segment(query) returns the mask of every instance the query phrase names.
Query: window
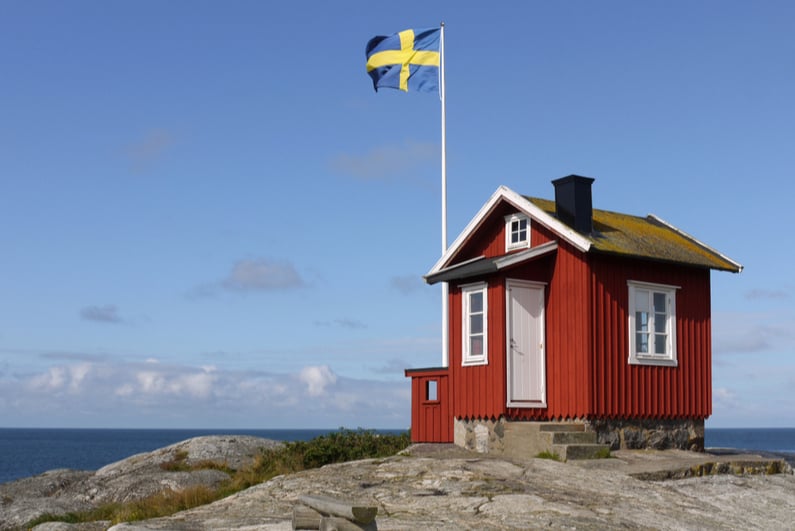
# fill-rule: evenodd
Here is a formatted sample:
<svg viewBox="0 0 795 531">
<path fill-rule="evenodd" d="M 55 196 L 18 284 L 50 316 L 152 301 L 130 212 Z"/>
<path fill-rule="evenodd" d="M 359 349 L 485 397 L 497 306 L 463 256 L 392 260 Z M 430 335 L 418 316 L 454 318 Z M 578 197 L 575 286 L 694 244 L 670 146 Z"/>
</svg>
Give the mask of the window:
<svg viewBox="0 0 795 531">
<path fill-rule="evenodd" d="M 633 281 L 629 281 L 629 364 L 666 365 L 677 366 L 676 335 L 676 319 L 675 304 L 677 287 Z"/>
<path fill-rule="evenodd" d="M 427 380 L 426 385 L 425 402 L 435 402 L 439 400 L 438 393 L 438 380 Z"/>
<path fill-rule="evenodd" d="M 525 215 L 516 213 L 505 217 L 506 225 L 505 229 L 506 239 L 506 250 L 529 247 L 530 243 L 529 230 L 529 220 Z"/>
<path fill-rule="evenodd" d="M 462 286 L 462 315 L 463 329 L 462 366 L 487 364 L 487 283 L 481 283 Z"/>
</svg>

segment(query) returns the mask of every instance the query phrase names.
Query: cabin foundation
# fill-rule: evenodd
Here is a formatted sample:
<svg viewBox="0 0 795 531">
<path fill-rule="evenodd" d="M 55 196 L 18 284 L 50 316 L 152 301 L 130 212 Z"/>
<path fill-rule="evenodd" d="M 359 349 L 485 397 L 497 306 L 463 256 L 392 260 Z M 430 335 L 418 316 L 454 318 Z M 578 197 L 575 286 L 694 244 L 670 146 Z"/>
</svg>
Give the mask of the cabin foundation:
<svg viewBox="0 0 795 531">
<path fill-rule="evenodd" d="M 693 451 L 704 451 L 704 421 L 700 419 L 600 419 L 577 421 L 544 422 L 512 421 L 501 417 L 497 419 L 453 419 L 453 442 L 457 445 L 477 453 L 508 454 L 520 457 L 533 457 L 540 453 L 553 450 L 553 445 L 562 443 L 579 444 L 596 444 L 607 447 L 611 450 L 634 449 L 679 449 Z"/>
<path fill-rule="evenodd" d="M 597 441 L 610 446 L 611 450 L 628 449 L 677 449 L 704 452 L 704 419 L 593 419 L 586 422 L 588 429 L 594 431 L 597 435 Z"/>
</svg>

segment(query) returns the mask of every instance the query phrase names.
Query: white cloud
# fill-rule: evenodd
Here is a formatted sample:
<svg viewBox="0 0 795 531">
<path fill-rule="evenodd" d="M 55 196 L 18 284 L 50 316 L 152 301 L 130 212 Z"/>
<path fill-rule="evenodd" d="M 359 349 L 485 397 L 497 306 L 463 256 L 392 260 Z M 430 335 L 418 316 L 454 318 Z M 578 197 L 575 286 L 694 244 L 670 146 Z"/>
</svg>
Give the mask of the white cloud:
<svg viewBox="0 0 795 531">
<path fill-rule="evenodd" d="M 749 312 L 747 313 L 718 313 L 713 316 L 713 349 L 717 357 L 728 353 L 743 354 L 754 354 L 764 351 L 770 351 L 778 349 L 791 349 L 795 344 L 795 317 L 787 312 Z"/>
<path fill-rule="evenodd" d="M 228 276 L 222 283 L 223 287 L 229 290 L 242 291 L 257 291 L 296 288 L 305 285 L 303 280 L 291 263 L 282 261 L 274 261 L 262 259 L 242 260 L 236 263 Z"/>
<path fill-rule="evenodd" d="M 45 391 L 54 391 L 62 389 L 67 380 L 66 370 L 62 367 L 57 366 L 55 367 L 50 367 L 46 372 L 35 375 L 29 379 L 28 384 L 29 388 L 34 391 L 42 390 Z"/>
<path fill-rule="evenodd" d="M 324 395 L 327 387 L 336 383 L 337 377 L 326 364 L 321 366 L 309 366 L 305 367 L 300 371 L 299 376 L 300 381 L 306 384 L 309 396 L 315 397 Z"/>
<path fill-rule="evenodd" d="M 332 321 L 315 321 L 315 326 L 336 326 L 341 328 L 350 329 L 364 329 L 368 326 L 363 322 L 358 320 L 347 318 L 339 318 Z"/>
<path fill-rule="evenodd" d="M 392 288 L 405 295 L 421 290 L 425 285 L 421 278 L 416 275 L 406 275 L 402 276 L 395 276 L 390 279 L 390 285 Z"/>
<path fill-rule="evenodd" d="M 427 167 L 429 162 L 437 161 L 441 155 L 438 144 L 414 142 L 410 141 L 400 145 L 393 145 L 377 147 L 362 155 L 342 154 L 331 160 L 330 165 L 332 170 L 366 180 L 386 180 L 397 177 L 406 178 L 416 167 Z"/>
<path fill-rule="evenodd" d="M 163 129 L 154 129 L 147 132 L 141 139 L 130 145 L 126 150 L 134 172 L 138 173 L 146 170 L 163 157 L 174 144 L 174 138 L 171 133 Z"/>
<path fill-rule="evenodd" d="M 12 368 L 0 376 L 0 417 L 9 425 L 21 426 L 130 427 L 216 427 L 233 426 L 245 428 L 315 427 L 320 428 L 354 427 L 391 428 L 408 427 L 410 406 L 409 381 L 356 380 L 339 376 L 329 365 L 310 365 L 288 374 L 235 370 L 216 367 L 160 363 L 114 361 L 62 363 L 24 374 Z"/>
<path fill-rule="evenodd" d="M 100 306 L 93 305 L 82 308 L 80 312 L 81 317 L 85 320 L 106 323 L 119 323 L 123 321 L 119 314 L 118 309 L 115 305 L 109 304 Z"/>
<path fill-rule="evenodd" d="M 791 297 L 788 291 L 779 289 L 773 290 L 758 288 L 757 289 L 753 289 L 745 293 L 745 298 L 748 300 L 787 300 Z"/>
</svg>

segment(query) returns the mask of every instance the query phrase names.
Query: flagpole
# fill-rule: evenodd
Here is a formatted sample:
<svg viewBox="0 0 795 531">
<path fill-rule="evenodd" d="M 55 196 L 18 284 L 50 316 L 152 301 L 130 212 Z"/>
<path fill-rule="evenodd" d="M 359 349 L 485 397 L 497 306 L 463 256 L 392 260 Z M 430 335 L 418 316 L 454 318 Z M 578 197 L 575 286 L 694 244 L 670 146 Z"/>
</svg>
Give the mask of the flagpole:
<svg viewBox="0 0 795 531">
<path fill-rule="evenodd" d="M 441 230 L 442 246 L 442 256 L 446 253 L 448 247 L 447 230 L 447 186 L 446 163 L 446 115 L 445 92 L 445 84 L 444 33 L 444 22 L 440 22 L 440 71 L 439 78 L 441 106 L 441 208 L 442 226 Z M 442 367 L 448 367 L 449 361 L 449 337 L 448 314 L 448 296 L 449 288 L 447 282 L 442 282 Z"/>
</svg>

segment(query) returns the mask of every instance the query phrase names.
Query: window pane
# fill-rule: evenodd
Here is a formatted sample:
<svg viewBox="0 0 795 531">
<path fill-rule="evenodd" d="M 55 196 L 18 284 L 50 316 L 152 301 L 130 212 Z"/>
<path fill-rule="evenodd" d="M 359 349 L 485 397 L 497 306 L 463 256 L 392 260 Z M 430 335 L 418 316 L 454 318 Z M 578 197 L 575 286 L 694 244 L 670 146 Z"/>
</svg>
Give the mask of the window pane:
<svg viewBox="0 0 795 531">
<path fill-rule="evenodd" d="M 659 313 L 666 313 L 666 295 L 663 293 L 654 293 L 653 297 L 654 307 L 654 312 Z"/>
<path fill-rule="evenodd" d="M 666 323 L 666 319 L 664 314 L 655 314 L 654 328 L 656 333 L 661 334 L 665 334 L 667 331 Z"/>
<path fill-rule="evenodd" d="M 640 353 L 648 353 L 648 334 L 640 333 L 636 333 L 636 351 Z"/>
<path fill-rule="evenodd" d="M 470 316 L 470 325 L 469 332 L 471 335 L 476 334 L 483 334 L 483 318 L 482 313 L 478 315 L 474 315 Z"/>
<path fill-rule="evenodd" d="M 475 336 L 470 338 L 470 356 L 479 356 L 483 355 L 483 340 L 482 336 Z"/>
<path fill-rule="evenodd" d="M 427 384 L 426 389 L 426 401 L 434 401 L 438 400 L 438 380 L 430 380 L 425 383 Z"/>
<path fill-rule="evenodd" d="M 511 243 L 517 243 L 520 241 L 520 237 L 519 233 L 515 232 L 514 231 L 511 235 Z"/>
<path fill-rule="evenodd" d="M 649 308 L 649 292 L 645 290 L 635 290 L 635 309 L 640 310 L 647 311 Z"/>
<path fill-rule="evenodd" d="M 469 309 L 471 313 L 479 313 L 483 311 L 483 292 L 471 293 L 469 298 L 470 304 Z"/>
<path fill-rule="evenodd" d="M 666 346 L 667 342 L 667 335 L 655 335 L 655 354 L 666 354 L 667 352 Z"/>
<path fill-rule="evenodd" d="M 647 332 L 649 329 L 649 316 L 648 312 L 640 311 L 636 311 L 635 316 L 635 324 L 637 332 Z"/>
</svg>

